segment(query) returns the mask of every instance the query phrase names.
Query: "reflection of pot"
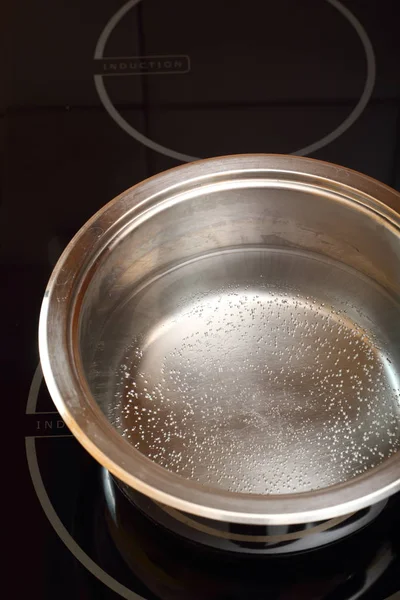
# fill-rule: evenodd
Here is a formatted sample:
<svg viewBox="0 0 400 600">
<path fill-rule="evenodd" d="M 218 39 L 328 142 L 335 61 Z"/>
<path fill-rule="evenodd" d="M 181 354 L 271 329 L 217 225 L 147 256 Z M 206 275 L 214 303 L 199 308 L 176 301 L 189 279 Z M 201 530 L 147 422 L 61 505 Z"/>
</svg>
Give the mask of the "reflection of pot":
<svg viewBox="0 0 400 600">
<path fill-rule="evenodd" d="M 202 535 L 209 522 L 238 523 L 230 539 L 248 534 L 241 526 L 317 525 L 378 503 L 400 488 L 400 216 L 388 206 L 400 207 L 400 195 L 376 181 L 337 166 L 291 156 L 235 155 L 183 166 L 142 182 L 100 210 L 79 232 L 57 262 L 43 302 L 39 339 L 43 372 L 56 405 L 72 432 L 96 459 L 124 483 L 168 508 L 195 516 L 190 527 Z"/>
<path fill-rule="evenodd" d="M 196 600 L 229 598 L 234 599 L 267 597 L 291 600 L 295 598 L 320 599 L 329 597 L 334 592 L 344 600 L 357 599 L 372 586 L 392 563 L 394 554 L 390 543 L 382 533 L 382 527 L 378 527 L 379 534 L 360 533 L 328 547 L 287 555 L 280 554 L 282 547 L 277 544 L 265 545 L 257 555 L 255 548 L 247 548 L 230 547 L 235 552 L 227 552 L 209 548 L 197 543 L 196 533 L 191 542 L 189 531 L 168 530 L 164 521 L 161 528 L 156 520 L 161 515 L 155 503 L 135 492 L 135 504 L 125 495 L 126 489 L 103 469 L 103 486 L 106 502 L 108 527 L 113 540 L 120 554 L 132 572 L 159 598 L 176 600 L 189 598 Z M 368 514 L 368 523 L 375 517 L 368 508 L 358 519 L 353 519 L 353 532 L 360 528 Z M 336 532 L 335 539 L 349 533 L 349 528 L 337 526 L 331 531 Z M 290 543 L 285 552 L 294 552 L 300 548 Z M 263 555 L 268 546 L 270 554 L 277 550 L 278 554 Z M 318 542 L 324 544 L 330 542 L 323 537 Z M 314 532 L 314 542 L 318 538 Z"/>
<path fill-rule="evenodd" d="M 103 475 L 103 485 L 109 507 L 117 505 L 117 486 L 132 504 L 155 522 L 184 538 L 211 547 L 223 550 L 249 554 L 284 554 L 308 550 L 329 544 L 339 540 L 361 529 L 374 520 L 381 512 L 387 504 L 387 500 L 352 514 L 320 522 L 291 525 L 270 526 L 256 525 L 245 525 L 211 520 L 186 514 L 174 509 L 156 503 L 122 483 L 115 480 L 105 469 Z"/>
<path fill-rule="evenodd" d="M 116 505 L 117 485 L 132 504 L 155 522 L 184 538 L 218 549 L 248 554 L 284 554 L 313 549 L 341 539 L 359 530 L 376 518 L 387 504 L 387 499 L 375 505 L 352 514 L 316 523 L 307 523 L 295 525 L 274 526 L 244 525 L 210 520 L 189 515 L 154 502 L 120 482 L 116 482 L 108 472 L 104 469 L 103 478 L 103 483 L 109 507 Z"/>
</svg>

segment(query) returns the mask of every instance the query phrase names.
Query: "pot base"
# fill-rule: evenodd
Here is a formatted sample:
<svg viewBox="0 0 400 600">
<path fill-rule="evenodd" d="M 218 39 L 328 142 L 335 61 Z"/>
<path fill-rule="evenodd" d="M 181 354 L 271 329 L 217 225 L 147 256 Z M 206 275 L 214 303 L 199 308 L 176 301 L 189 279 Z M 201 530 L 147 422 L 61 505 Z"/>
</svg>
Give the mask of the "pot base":
<svg viewBox="0 0 400 600">
<path fill-rule="evenodd" d="M 350 515 L 319 522 L 280 526 L 266 526 L 244 525 L 214 521 L 190 515 L 156 503 L 119 482 L 103 468 L 102 483 L 109 514 L 114 516 L 114 520 L 118 520 L 116 516 L 123 506 L 123 520 L 129 520 L 129 503 L 131 511 L 139 510 L 145 517 L 181 538 L 211 548 L 228 552 L 253 555 L 284 555 L 316 549 L 341 540 L 362 529 L 378 517 L 389 502 L 386 500 Z"/>
</svg>

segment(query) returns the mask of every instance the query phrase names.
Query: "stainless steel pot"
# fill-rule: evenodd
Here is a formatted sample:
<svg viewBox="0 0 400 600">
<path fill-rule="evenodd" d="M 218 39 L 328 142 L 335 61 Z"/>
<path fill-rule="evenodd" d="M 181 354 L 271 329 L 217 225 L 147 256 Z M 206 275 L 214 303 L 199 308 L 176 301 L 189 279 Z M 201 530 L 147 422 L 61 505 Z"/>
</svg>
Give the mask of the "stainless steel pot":
<svg viewBox="0 0 400 600">
<path fill-rule="evenodd" d="M 400 234 L 400 195 L 377 181 L 335 165 L 297 157 L 273 155 L 242 155 L 205 160 L 176 168 L 138 184 L 106 205 L 75 236 L 56 265 L 45 294 L 40 320 L 39 343 L 44 376 L 56 406 L 77 439 L 107 469 L 126 484 L 166 506 L 215 521 L 273 525 L 315 522 L 342 516 L 381 501 L 400 488 Z"/>
</svg>

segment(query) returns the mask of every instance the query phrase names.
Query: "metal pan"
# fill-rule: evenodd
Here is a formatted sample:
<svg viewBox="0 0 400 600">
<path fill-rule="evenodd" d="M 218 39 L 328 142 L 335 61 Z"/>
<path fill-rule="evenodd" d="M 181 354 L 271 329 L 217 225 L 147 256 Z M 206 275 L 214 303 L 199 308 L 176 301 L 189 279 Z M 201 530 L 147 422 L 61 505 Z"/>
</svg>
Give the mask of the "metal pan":
<svg viewBox="0 0 400 600">
<path fill-rule="evenodd" d="M 45 294 L 40 320 L 39 343 L 44 375 L 54 402 L 74 435 L 101 464 L 126 484 L 167 506 L 216 521 L 271 525 L 322 521 L 348 514 L 379 501 L 400 489 L 400 234 L 400 195 L 377 181 L 338 166 L 299 157 L 272 155 L 240 155 L 196 162 L 162 173 L 128 190 L 100 210 L 75 236 L 56 265 Z"/>
</svg>

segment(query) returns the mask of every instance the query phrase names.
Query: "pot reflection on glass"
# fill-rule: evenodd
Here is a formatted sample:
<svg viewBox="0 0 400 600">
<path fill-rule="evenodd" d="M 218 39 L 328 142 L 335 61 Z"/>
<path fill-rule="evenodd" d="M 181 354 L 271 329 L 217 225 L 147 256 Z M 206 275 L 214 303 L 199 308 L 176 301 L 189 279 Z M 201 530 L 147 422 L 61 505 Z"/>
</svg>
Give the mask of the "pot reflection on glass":
<svg viewBox="0 0 400 600">
<path fill-rule="evenodd" d="M 155 502 L 117 480 L 103 468 L 102 481 L 108 510 L 115 523 L 118 523 L 117 508 L 120 493 L 124 495 L 134 509 L 138 509 L 148 518 L 172 532 L 185 539 L 216 549 L 246 554 L 285 554 L 314 549 L 334 542 L 346 537 L 368 525 L 380 514 L 387 504 L 387 500 L 349 515 L 318 522 L 293 525 L 245 525 L 211 520 L 190 515 Z"/>
<path fill-rule="evenodd" d="M 211 598 L 290 598 L 330 598 L 333 593 L 344 600 L 353 600 L 367 592 L 392 565 L 396 554 L 386 530 L 393 527 L 393 518 L 388 514 L 390 501 L 383 501 L 379 507 L 362 510 L 332 526 L 330 536 L 327 522 L 323 532 L 309 536 L 308 551 L 304 552 L 306 545 L 297 546 L 294 538 L 285 542 L 246 543 L 243 548 L 234 542 L 229 546 L 224 542 L 219 546 L 221 539 L 208 535 L 199 542 L 196 531 L 189 527 L 185 530 L 163 521 L 158 522 L 160 515 L 159 507 L 151 500 L 134 491 L 134 500 L 127 488 L 103 469 L 102 478 L 108 531 L 122 559 L 132 573 L 158 597 L 165 599 L 185 599 L 203 600 Z M 263 527 L 264 530 L 284 537 L 284 531 L 295 530 L 300 534 L 315 528 L 316 523 L 297 527 L 279 526 Z M 221 531 L 221 523 L 207 523 Z M 102 551 L 107 552 L 111 546 L 108 541 Z M 248 531 L 260 529 L 256 526 L 247 526 Z M 223 531 L 230 532 L 230 525 L 226 523 Z"/>
</svg>

